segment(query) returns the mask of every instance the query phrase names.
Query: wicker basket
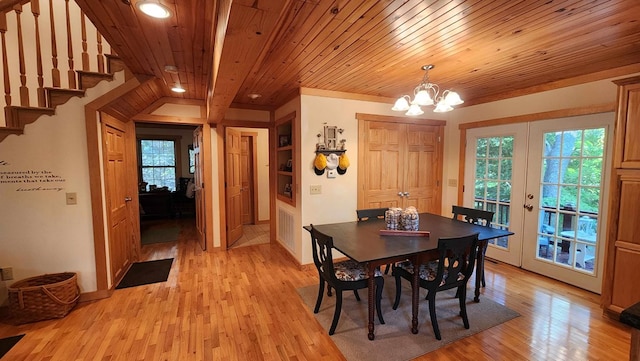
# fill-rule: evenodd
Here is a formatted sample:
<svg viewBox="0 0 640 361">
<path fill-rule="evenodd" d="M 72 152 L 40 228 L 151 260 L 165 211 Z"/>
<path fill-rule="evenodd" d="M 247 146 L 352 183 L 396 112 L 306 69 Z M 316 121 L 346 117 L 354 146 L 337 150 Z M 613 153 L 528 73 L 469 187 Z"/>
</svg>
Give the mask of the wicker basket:
<svg viewBox="0 0 640 361">
<path fill-rule="evenodd" d="M 65 273 L 47 274 L 29 278 L 19 281 L 13 284 L 8 288 L 9 294 L 9 310 L 11 319 L 15 323 L 20 324 L 56 318 L 61 318 L 65 316 L 74 308 L 78 301 L 80 292 L 77 283 L 77 277 L 76 273 L 65 272 Z"/>
</svg>

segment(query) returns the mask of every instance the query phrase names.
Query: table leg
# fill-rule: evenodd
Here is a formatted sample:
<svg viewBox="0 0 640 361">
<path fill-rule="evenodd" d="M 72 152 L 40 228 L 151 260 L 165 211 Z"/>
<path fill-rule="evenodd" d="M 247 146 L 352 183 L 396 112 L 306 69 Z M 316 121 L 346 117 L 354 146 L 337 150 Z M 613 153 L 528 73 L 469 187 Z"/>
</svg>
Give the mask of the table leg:
<svg viewBox="0 0 640 361">
<path fill-rule="evenodd" d="M 474 300 L 477 304 L 479 301 L 480 290 L 484 268 L 484 252 L 485 242 L 480 242 L 478 246 L 477 255 L 476 275 L 475 290 L 475 295 Z"/>
<path fill-rule="evenodd" d="M 419 283 L 419 268 L 418 259 L 416 256 L 412 261 L 414 269 L 412 280 L 412 326 L 411 331 L 414 335 L 418 333 L 418 319 L 419 297 L 420 290 Z"/>
<path fill-rule="evenodd" d="M 368 329 L 368 339 L 373 341 L 375 337 L 374 330 L 374 324 L 375 302 L 374 296 L 375 294 L 375 284 L 374 280 L 375 270 L 375 266 L 369 265 L 368 268 Z"/>
</svg>

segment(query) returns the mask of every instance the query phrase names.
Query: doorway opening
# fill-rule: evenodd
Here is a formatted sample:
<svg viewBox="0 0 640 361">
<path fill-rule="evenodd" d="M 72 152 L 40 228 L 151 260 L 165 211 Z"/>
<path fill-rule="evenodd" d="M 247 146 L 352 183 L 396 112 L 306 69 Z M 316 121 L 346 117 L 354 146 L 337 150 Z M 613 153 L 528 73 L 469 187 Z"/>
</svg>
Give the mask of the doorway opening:
<svg viewBox="0 0 640 361">
<path fill-rule="evenodd" d="M 611 161 L 611 137 L 614 113 L 601 113 L 504 125 L 475 128 L 466 132 L 466 148 L 464 205 L 496 212 L 496 227 L 507 228 L 515 232 L 514 236 L 489 244 L 486 255 L 490 257 L 600 294 L 603 272 L 605 223 L 608 188 L 607 176 Z"/>
<path fill-rule="evenodd" d="M 227 227 L 227 248 L 229 249 L 243 246 L 270 243 L 270 226 L 269 222 L 270 212 L 269 157 L 269 128 L 254 128 L 226 127 L 225 132 L 225 167 Z"/>
<path fill-rule="evenodd" d="M 194 174 L 193 141 L 195 126 L 183 125 L 136 123 L 136 149 L 138 180 L 138 189 L 141 247 L 162 243 L 177 242 L 182 234 L 195 234 L 196 220 L 196 207 L 194 189 Z"/>
</svg>

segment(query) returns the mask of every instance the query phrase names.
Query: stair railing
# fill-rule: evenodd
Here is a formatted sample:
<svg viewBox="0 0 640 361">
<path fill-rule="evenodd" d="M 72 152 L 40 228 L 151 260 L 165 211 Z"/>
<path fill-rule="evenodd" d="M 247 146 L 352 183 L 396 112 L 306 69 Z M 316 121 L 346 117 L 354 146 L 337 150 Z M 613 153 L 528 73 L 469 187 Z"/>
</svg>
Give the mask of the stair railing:
<svg viewBox="0 0 640 361">
<path fill-rule="evenodd" d="M 31 107 L 46 108 L 52 106 L 47 103 L 46 88 L 80 89 L 82 85 L 77 82 L 77 71 L 105 73 L 105 53 L 111 53 L 110 46 L 84 14 L 74 1 L 64 0 L 15 0 L 7 3 L 6 7 L 0 10 L 0 44 L 2 55 L 1 83 L 4 87 L 5 117 L 0 120 L 0 127 L 12 127 L 11 120 L 6 117 L 9 113 L 7 109 L 13 107 Z M 59 49 L 66 49 L 66 55 L 62 55 Z M 17 94 L 12 93 L 17 89 Z"/>
</svg>

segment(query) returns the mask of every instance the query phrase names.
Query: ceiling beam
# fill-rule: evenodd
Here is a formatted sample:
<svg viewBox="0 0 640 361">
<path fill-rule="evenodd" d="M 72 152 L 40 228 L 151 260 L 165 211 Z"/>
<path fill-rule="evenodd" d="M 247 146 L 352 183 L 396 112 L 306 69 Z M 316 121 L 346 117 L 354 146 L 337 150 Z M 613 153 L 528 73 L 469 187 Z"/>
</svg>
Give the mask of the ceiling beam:
<svg viewBox="0 0 640 361">
<path fill-rule="evenodd" d="M 209 123 L 216 123 L 223 119 L 225 113 L 245 79 L 258 60 L 264 56 L 264 51 L 271 43 L 282 19 L 292 0 L 235 0 L 230 5 L 230 10 L 226 9 L 228 1 L 222 2 L 218 12 L 218 20 L 216 35 L 216 49 L 214 49 L 214 68 L 212 73 L 211 90 L 207 96 L 207 118 Z"/>
</svg>

